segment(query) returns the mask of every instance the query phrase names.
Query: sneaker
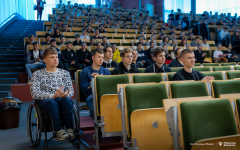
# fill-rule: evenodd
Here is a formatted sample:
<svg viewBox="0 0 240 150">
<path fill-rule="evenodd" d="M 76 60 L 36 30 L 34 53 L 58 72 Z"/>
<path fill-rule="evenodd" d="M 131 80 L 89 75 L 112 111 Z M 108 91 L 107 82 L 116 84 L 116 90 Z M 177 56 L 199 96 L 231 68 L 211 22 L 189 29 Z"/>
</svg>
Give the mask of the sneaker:
<svg viewBox="0 0 240 150">
<path fill-rule="evenodd" d="M 69 138 L 69 136 L 66 132 L 66 131 L 62 129 L 58 131 L 57 130 L 56 136 L 57 140 L 65 140 Z"/>
<path fill-rule="evenodd" d="M 70 139 L 74 139 L 75 137 L 74 132 L 73 134 L 73 129 L 67 129 L 66 132 Z"/>
</svg>

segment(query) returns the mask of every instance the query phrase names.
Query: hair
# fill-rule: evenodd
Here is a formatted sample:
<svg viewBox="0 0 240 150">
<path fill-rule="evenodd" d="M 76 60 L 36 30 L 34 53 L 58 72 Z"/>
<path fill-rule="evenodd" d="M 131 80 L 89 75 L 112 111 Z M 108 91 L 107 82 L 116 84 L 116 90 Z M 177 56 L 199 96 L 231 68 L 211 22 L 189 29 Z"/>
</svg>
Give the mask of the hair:
<svg viewBox="0 0 240 150">
<path fill-rule="evenodd" d="M 76 33 L 74 37 L 75 38 L 80 37 L 80 34 Z"/>
<path fill-rule="evenodd" d="M 62 35 L 59 37 L 60 39 L 64 37 L 66 36 Z"/>
<path fill-rule="evenodd" d="M 180 45 L 184 46 L 183 40 L 184 41 L 185 39 L 187 43 L 187 39 L 183 38 L 180 43 Z"/>
<path fill-rule="evenodd" d="M 50 40 L 50 43 L 55 42 L 56 42 L 56 39 L 54 38 Z"/>
<path fill-rule="evenodd" d="M 60 32 L 61 31 L 59 27 L 56 27 L 54 30 L 54 36 L 56 35 L 56 31 L 58 28 Z M 60 36 L 60 33 L 59 34 Z"/>
<path fill-rule="evenodd" d="M 156 47 L 154 48 L 153 49 L 153 56 L 155 57 L 159 56 L 157 55 L 160 54 L 166 51 L 161 47 Z"/>
<path fill-rule="evenodd" d="M 196 37 L 195 40 L 200 39 L 200 37 Z"/>
<path fill-rule="evenodd" d="M 216 45 L 217 47 L 221 44 L 222 46 L 222 43 L 217 43 Z"/>
<path fill-rule="evenodd" d="M 174 53 L 176 55 L 177 55 L 177 51 L 183 48 L 177 48 Z"/>
<path fill-rule="evenodd" d="M 203 36 L 203 40 L 208 38 L 204 37 Z"/>
<path fill-rule="evenodd" d="M 98 26 L 96 29 L 95 27 L 95 31 L 100 29 L 98 28 Z"/>
<path fill-rule="evenodd" d="M 42 58 L 45 59 L 48 55 L 53 54 L 57 55 L 58 53 L 56 49 L 51 47 L 49 47 L 45 49 L 43 53 Z"/>
<path fill-rule="evenodd" d="M 31 37 L 32 36 L 34 36 L 34 34 L 30 34 L 28 37 L 29 40 Z"/>
<path fill-rule="evenodd" d="M 180 54 L 180 58 L 182 58 L 185 54 L 190 53 L 194 53 L 192 50 L 188 49 L 183 49 L 185 50 L 182 50 Z"/>
<path fill-rule="evenodd" d="M 48 33 L 46 33 L 44 37 L 47 38 L 47 36 L 51 36 L 50 37 L 52 36 Z"/>
<path fill-rule="evenodd" d="M 106 36 L 102 36 L 102 41 L 104 38 L 108 38 Z"/>
<path fill-rule="evenodd" d="M 103 54 L 104 52 L 104 51 L 100 49 L 96 49 L 92 52 L 92 56 L 95 56 L 97 54 L 95 53 Z"/>
<path fill-rule="evenodd" d="M 139 41 L 136 45 L 138 46 L 138 45 L 143 43 L 140 42 Z"/>
<path fill-rule="evenodd" d="M 133 53 L 133 50 L 130 48 L 126 48 L 122 50 L 120 54 L 120 57 L 124 57 L 126 53 Z"/>
<path fill-rule="evenodd" d="M 97 42 L 96 45 L 100 44 L 98 43 L 103 44 L 101 42 Z"/>
<path fill-rule="evenodd" d="M 197 46 L 199 47 L 202 43 L 199 43 Z"/>
<path fill-rule="evenodd" d="M 150 45 L 153 43 L 155 42 L 150 42 Z"/>
<path fill-rule="evenodd" d="M 226 48 L 230 47 L 228 46 L 232 44 L 230 43 L 229 42 L 226 46 Z"/>
<path fill-rule="evenodd" d="M 167 37 L 169 40 L 169 38 L 170 37 L 166 36 L 163 38 L 163 43 Z M 168 40 L 168 42 L 169 42 L 169 41 Z"/>
<path fill-rule="evenodd" d="M 104 53 L 108 52 L 107 51 L 107 48 L 110 48 L 108 47 L 112 48 L 113 51 L 113 49 L 112 45 L 108 44 L 103 48 Z"/>
<path fill-rule="evenodd" d="M 112 46 L 117 44 L 115 43 L 111 43 Z"/>
<path fill-rule="evenodd" d="M 85 30 L 86 30 L 88 29 L 84 28 L 83 27 L 82 32 Z"/>
<path fill-rule="evenodd" d="M 138 39 L 138 40 L 143 39 L 144 41 L 144 37 L 142 36 L 141 35 Z"/>
<path fill-rule="evenodd" d="M 32 44 L 33 45 L 39 44 L 38 43 L 37 41 L 33 41 Z"/>
</svg>

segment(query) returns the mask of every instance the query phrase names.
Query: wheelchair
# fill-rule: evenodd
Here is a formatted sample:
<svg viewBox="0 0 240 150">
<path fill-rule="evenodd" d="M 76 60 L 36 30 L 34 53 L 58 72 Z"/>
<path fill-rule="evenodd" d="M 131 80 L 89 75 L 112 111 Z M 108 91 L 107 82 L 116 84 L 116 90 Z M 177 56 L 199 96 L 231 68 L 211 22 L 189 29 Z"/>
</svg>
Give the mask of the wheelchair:
<svg viewBox="0 0 240 150">
<path fill-rule="evenodd" d="M 53 121 L 50 115 L 48 115 L 45 111 L 40 109 L 37 104 L 38 103 L 33 102 L 29 107 L 28 109 L 27 116 L 27 126 L 28 138 L 30 145 L 36 148 L 39 146 L 41 140 L 42 132 L 46 133 L 45 134 L 45 139 L 44 150 L 47 150 L 48 148 L 48 142 L 53 139 L 58 140 L 56 139 L 55 139 L 55 135 L 54 130 Z M 70 142 L 76 147 L 79 149 L 80 149 L 80 137 L 82 133 L 80 133 L 80 125 L 78 112 L 74 104 L 73 109 L 73 129 L 75 136 L 75 138 L 71 140 L 67 140 Z M 53 132 L 53 136 L 49 139 L 47 137 L 47 132 Z"/>
</svg>

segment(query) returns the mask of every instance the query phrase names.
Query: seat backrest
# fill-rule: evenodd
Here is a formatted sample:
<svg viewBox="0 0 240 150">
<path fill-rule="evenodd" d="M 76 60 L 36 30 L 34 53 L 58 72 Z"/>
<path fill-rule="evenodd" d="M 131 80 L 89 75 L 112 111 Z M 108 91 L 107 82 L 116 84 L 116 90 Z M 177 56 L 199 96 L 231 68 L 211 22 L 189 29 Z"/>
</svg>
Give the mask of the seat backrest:
<svg viewBox="0 0 240 150">
<path fill-rule="evenodd" d="M 240 70 L 240 66 L 234 66 L 234 70 Z"/>
<path fill-rule="evenodd" d="M 175 73 L 168 73 L 167 76 L 167 81 L 173 81 L 173 77 Z"/>
<path fill-rule="evenodd" d="M 143 83 L 152 82 L 159 83 L 164 80 L 163 79 L 163 78 L 161 74 L 154 74 L 150 75 L 133 75 L 133 83 Z"/>
<path fill-rule="evenodd" d="M 177 72 L 182 69 L 184 68 L 182 67 L 170 67 L 172 71 L 173 72 Z"/>
<path fill-rule="evenodd" d="M 237 98 L 236 101 L 236 105 L 235 103 L 237 110 L 236 109 L 237 113 L 237 114 L 239 122 L 240 124 L 240 98 Z"/>
<path fill-rule="evenodd" d="M 226 72 L 227 76 L 227 80 L 228 79 L 240 78 L 240 71 L 228 71 Z"/>
<path fill-rule="evenodd" d="M 140 73 L 144 73 L 145 69 L 146 68 L 138 68 L 140 72 Z"/>
<path fill-rule="evenodd" d="M 240 80 L 226 80 L 222 81 L 212 81 L 212 96 L 216 98 L 219 98 L 219 95 L 223 94 L 227 94 L 240 93 Z"/>
<path fill-rule="evenodd" d="M 209 96 L 207 87 L 205 82 L 201 81 L 197 82 L 181 83 L 170 83 L 170 97 L 173 98 L 179 98 L 194 97 Z"/>
<path fill-rule="evenodd" d="M 195 63 L 194 66 L 201 66 L 201 63 Z"/>
<path fill-rule="evenodd" d="M 165 84 L 158 83 L 160 84 L 139 85 L 129 85 L 125 86 L 125 97 L 126 103 L 127 115 L 126 113 L 127 118 L 126 120 L 128 124 L 127 124 L 129 131 L 130 129 L 130 117 L 132 112 L 139 109 L 158 108 L 163 106 L 162 100 L 164 99 L 168 99 L 168 96 Z M 127 133 L 130 133 L 131 136 L 131 131 Z"/>
<path fill-rule="evenodd" d="M 193 70 L 200 71 L 211 71 L 210 67 L 193 67 Z"/>
<path fill-rule="evenodd" d="M 231 66 L 236 65 L 236 62 L 233 62 L 229 63 L 221 63 L 222 66 Z"/>
<path fill-rule="evenodd" d="M 219 100 L 198 101 L 184 102 L 178 103 L 180 114 L 179 114 L 181 118 L 180 121 L 181 126 L 182 124 L 182 133 L 183 137 L 184 145 L 183 149 L 187 150 L 191 150 L 191 146 L 192 147 L 190 143 L 194 143 L 198 141 L 198 140 L 217 137 L 232 135 L 238 134 L 237 129 L 236 123 L 233 112 L 232 108 L 231 103 L 228 99 L 217 99 Z"/>
<path fill-rule="evenodd" d="M 109 76 L 97 76 L 95 79 L 96 96 L 97 104 L 98 114 L 100 114 L 100 100 L 101 96 L 102 96 L 106 94 L 117 94 L 117 84 L 123 84 L 130 83 L 128 75 L 113 75 Z"/>
<path fill-rule="evenodd" d="M 220 66 L 218 67 L 213 67 L 213 71 L 224 71 L 231 70 L 231 67 L 229 66 Z"/>
<path fill-rule="evenodd" d="M 219 63 L 204 63 L 203 66 L 219 66 Z"/>
<path fill-rule="evenodd" d="M 222 72 L 202 72 L 204 75 L 204 77 L 208 76 L 212 76 L 216 79 L 214 80 L 223 80 L 223 76 Z"/>
</svg>

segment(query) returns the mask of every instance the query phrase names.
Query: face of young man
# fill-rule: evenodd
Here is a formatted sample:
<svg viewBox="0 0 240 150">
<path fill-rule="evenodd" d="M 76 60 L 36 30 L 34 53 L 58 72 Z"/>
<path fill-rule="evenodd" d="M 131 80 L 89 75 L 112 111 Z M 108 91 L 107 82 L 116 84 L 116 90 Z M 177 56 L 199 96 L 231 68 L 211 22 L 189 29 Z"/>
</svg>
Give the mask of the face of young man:
<svg viewBox="0 0 240 150">
<path fill-rule="evenodd" d="M 93 64 L 98 65 L 96 66 L 101 66 L 103 62 L 104 53 L 103 55 L 103 53 L 101 54 L 97 52 L 93 57 L 92 55 Z"/>
<path fill-rule="evenodd" d="M 200 41 L 200 39 L 198 37 L 196 40 L 196 43 L 199 43 Z"/>
<path fill-rule="evenodd" d="M 83 35 L 86 35 L 87 34 L 87 30 L 83 30 Z"/>
<path fill-rule="evenodd" d="M 138 57 L 138 53 L 135 51 L 133 51 L 133 54 L 132 61 L 136 61 Z"/>
<path fill-rule="evenodd" d="M 182 62 L 184 66 L 185 66 L 189 68 L 190 68 L 194 67 L 195 57 L 194 53 L 186 53 L 186 55 L 185 53 L 181 59 Z"/>
<path fill-rule="evenodd" d="M 103 38 L 103 42 L 104 44 L 107 43 L 107 38 Z"/>
<path fill-rule="evenodd" d="M 33 46 L 35 50 L 38 49 L 39 45 L 40 44 L 35 44 L 37 45 L 33 45 Z"/>
<path fill-rule="evenodd" d="M 34 36 L 32 36 L 34 35 L 30 36 L 30 40 L 33 41 L 34 40 Z"/>
<path fill-rule="evenodd" d="M 68 25 L 64 25 L 64 30 L 67 30 L 68 29 Z"/>
<path fill-rule="evenodd" d="M 198 50 L 202 50 L 203 46 L 201 43 L 198 47 Z"/>
<path fill-rule="evenodd" d="M 159 64 L 164 64 L 165 62 L 165 52 L 161 52 L 163 53 L 158 54 L 156 58 L 154 55 L 154 58 L 153 58 L 156 63 Z"/>
<path fill-rule="evenodd" d="M 115 51 L 117 47 L 114 43 L 113 48 L 114 52 Z"/>
<path fill-rule="evenodd" d="M 65 46 L 70 50 L 72 49 L 72 45 L 73 44 L 69 43 Z"/>
<path fill-rule="evenodd" d="M 48 67 L 57 67 L 59 63 L 58 54 L 49 54 L 44 60 L 44 61 Z"/>
<path fill-rule="evenodd" d="M 206 44 L 207 43 L 207 39 L 203 39 L 203 43 Z"/>
<path fill-rule="evenodd" d="M 51 47 L 56 47 L 56 41 L 54 41 L 50 43 L 51 45 Z"/>
<path fill-rule="evenodd" d="M 47 42 L 49 42 L 51 37 L 49 36 L 47 36 L 46 39 Z"/>
<path fill-rule="evenodd" d="M 101 49 L 101 43 L 98 43 L 97 46 L 98 49 Z"/>
<path fill-rule="evenodd" d="M 113 53 L 113 49 L 110 47 L 108 47 L 107 50 L 104 55 L 104 58 L 108 59 L 112 59 Z"/>
<path fill-rule="evenodd" d="M 99 34 L 99 30 L 95 30 L 95 34 L 98 35 Z"/>
<path fill-rule="evenodd" d="M 78 36 L 75 38 L 76 42 L 79 42 L 80 41 L 80 37 Z"/>
<path fill-rule="evenodd" d="M 121 57 L 121 59 L 123 63 L 123 64 L 127 65 L 131 65 L 133 59 L 133 55 L 130 51 L 130 53 L 125 53 L 124 57 Z"/>
<path fill-rule="evenodd" d="M 83 43 L 82 45 L 82 49 L 85 49 L 86 47 L 86 43 Z"/>
<path fill-rule="evenodd" d="M 155 47 L 155 44 L 153 43 L 152 42 L 150 46 L 151 48 Z"/>
<path fill-rule="evenodd" d="M 222 44 L 219 44 L 217 48 L 219 49 L 217 50 L 221 50 L 222 46 Z"/>
<path fill-rule="evenodd" d="M 138 44 L 137 46 L 138 50 L 141 50 L 142 48 L 142 44 Z"/>
<path fill-rule="evenodd" d="M 61 40 L 62 43 L 65 43 L 65 37 L 62 37 Z"/>
</svg>

